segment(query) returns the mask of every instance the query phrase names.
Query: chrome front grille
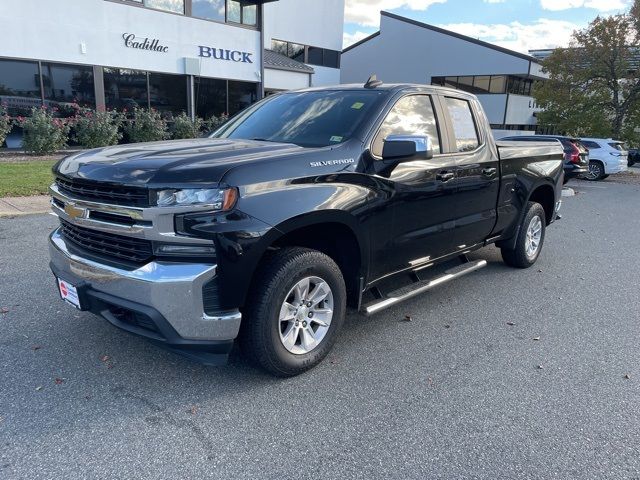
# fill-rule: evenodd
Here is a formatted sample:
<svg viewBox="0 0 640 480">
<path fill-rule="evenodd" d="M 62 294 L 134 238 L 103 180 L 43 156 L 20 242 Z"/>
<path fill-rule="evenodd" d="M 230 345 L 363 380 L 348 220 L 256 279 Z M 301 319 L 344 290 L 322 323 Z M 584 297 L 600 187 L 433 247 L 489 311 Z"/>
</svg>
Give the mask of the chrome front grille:
<svg viewBox="0 0 640 480">
<path fill-rule="evenodd" d="M 64 238 L 76 247 L 94 254 L 113 259 L 122 260 L 136 264 L 144 264 L 151 260 L 153 256 L 153 251 L 152 242 L 145 240 L 117 235 L 80 227 L 60 219 L 61 227 L 61 232 Z"/>
<path fill-rule="evenodd" d="M 138 207 L 147 207 L 150 205 L 149 200 L 149 191 L 145 188 L 113 185 L 88 181 L 70 180 L 57 177 L 55 183 L 60 191 L 75 198 L 93 201 L 98 201 L 109 204 Z"/>
</svg>

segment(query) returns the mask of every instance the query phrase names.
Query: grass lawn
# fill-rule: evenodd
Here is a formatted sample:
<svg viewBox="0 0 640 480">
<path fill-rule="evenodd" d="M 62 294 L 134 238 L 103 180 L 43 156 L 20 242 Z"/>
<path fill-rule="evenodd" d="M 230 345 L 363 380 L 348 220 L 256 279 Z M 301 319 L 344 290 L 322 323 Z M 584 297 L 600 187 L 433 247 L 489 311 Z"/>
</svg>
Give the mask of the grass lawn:
<svg viewBox="0 0 640 480">
<path fill-rule="evenodd" d="M 51 169 L 56 161 L 28 161 L 26 162 L 0 162 L 0 197 L 13 196 L 25 196 L 42 194 L 46 194 L 49 186 L 53 180 Z"/>
</svg>

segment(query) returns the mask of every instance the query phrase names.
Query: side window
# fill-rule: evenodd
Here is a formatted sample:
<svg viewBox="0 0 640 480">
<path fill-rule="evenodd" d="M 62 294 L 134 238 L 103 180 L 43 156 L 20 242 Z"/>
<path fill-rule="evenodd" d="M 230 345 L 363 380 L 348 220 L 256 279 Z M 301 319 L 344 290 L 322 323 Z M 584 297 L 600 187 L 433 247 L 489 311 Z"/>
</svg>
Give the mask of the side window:
<svg viewBox="0 0 640 480">
<path fill-rule="evenodd" d="M 586 147 L 590 149 L 597 149 L 601 148 L 600 145 L 595 142 L 591 141 L 582 141 L 582 144 Z"/>
<path fill-rule="evenodd" d="M 382 150 L 385 138 L 391 135 L 419 135 L 429 137 L 431 140 L 434 152 L 436 154 L 441 152 L 437 123 L 430 95 L 410 95 L 399 100 L 392 108 L 383 122 L 377 135 L 373 142 L 371 150 L 373 154 L 379 157 L 382 155 Z"/>
<path fill-rule="evenodd" d="M 470 104 L 467 100 L 460 99 L 456 98 L 446 97 L 445 100 L 448 111 L 452 121 L 456 143 L 457 152 L 465 152 L 475 150 L 479 145 L 479 139 Z"/>
</svg>

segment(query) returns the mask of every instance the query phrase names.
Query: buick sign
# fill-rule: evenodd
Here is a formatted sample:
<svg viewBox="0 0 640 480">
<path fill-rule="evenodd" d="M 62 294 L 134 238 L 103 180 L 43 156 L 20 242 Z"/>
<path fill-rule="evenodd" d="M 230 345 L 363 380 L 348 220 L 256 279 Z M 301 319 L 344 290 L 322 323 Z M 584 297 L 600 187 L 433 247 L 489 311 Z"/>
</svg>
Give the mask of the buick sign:
<svg viewBox="0 0 640 480">
<path fill-rule="evenodd" d="M 211 58 L 217 60 L 230 61 L 240 63 L 253 63 L 251 58 L 252 54 L 247 52 L 203 46 L 199 46 L 199 57 L 206 58 Z"/>
</svg>

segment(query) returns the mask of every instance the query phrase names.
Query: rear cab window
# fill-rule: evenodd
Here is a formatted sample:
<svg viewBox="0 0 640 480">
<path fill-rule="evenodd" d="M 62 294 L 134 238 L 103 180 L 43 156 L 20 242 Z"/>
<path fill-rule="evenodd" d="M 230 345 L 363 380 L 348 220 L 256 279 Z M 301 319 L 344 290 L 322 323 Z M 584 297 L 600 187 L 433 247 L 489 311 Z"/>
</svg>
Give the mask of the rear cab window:
<svg viewBox="0 0 640 480">
<path fill-rule="evenodd" d="M 464 99 L 449 97 L 445 97 L 445 102 L 447 110 L 451 119 L 455 138 L 455 146 L 457 152 L 469 152 L 478 148 L 480 144 L 478 132 L 469 101 Z"/>
</svg>

